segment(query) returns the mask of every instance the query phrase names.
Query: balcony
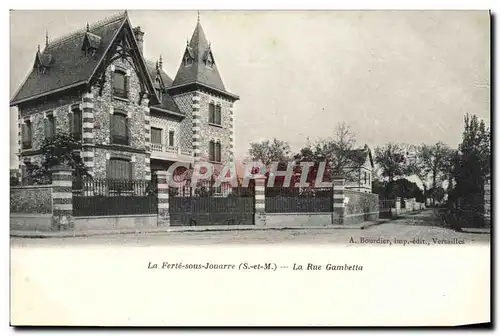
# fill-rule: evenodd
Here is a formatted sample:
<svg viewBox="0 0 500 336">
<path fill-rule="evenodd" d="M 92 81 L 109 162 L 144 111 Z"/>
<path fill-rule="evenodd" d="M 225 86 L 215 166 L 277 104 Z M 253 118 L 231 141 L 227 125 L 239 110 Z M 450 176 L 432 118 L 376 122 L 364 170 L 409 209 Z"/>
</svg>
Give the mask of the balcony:
<svg viewBox="0 0 500 336">
<path fill-rule="evenodd" d="M 183 150 L 178 146 L 170 146 L 163 144 L 155 143 L 151 143 L 151 158 L 156 159 L 171 161 L 192 162 L 192 150 Z"/>
</svg>

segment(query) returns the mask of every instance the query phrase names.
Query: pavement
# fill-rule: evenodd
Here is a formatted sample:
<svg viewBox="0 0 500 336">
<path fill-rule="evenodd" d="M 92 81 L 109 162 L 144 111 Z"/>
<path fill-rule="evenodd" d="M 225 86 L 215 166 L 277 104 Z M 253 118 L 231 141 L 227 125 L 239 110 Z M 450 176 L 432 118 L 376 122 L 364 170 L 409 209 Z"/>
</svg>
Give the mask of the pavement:
<svg viewBox="0 0 500 336">
<path fill-rule="evenodd" d="M 107 235 L 81 236 L 54 236 L 49 239 L 35 239 L 24 237 L 11 237 L 11 246 L 17 248 L 24 248 L 42 246 L 48 247 L 89 245 L 124 246 L 169 246 L 173 245 L 190 246 L 214 245 L 269 244 L 310 244 L 319 245 L 342 244 L 350 245 L 351 240 L 361 241 L 361 238 L 368 239 L 379 238 L 394 242 L 406 242 L 410 245 L 424 242 L 428 245 L 471 244 L 490 244 L 490 234 L 459 232 L 443 227 L 439 220 L 433 215 L 432 211 L 426 211 L 416 214 L 408 214 L 396 220 L 365 223 L 357 226 L 345 226 L 341 229 L 321 227 L 317 228 L 258 229 L 230 230 L 222 230 L 219 226 L 216 231 L 206 226 L 203 231 L 183 230 L 158 231 L 133 234 L 119 234 L 111 233 Z M 363 226 L 369 224 L 373 225 Z"/>
<path fill-rule="evenodd" d="M 379 225 L 387 222 L 389 220 L 381 219 L 376 221 L 366 221 L 358 224 L 319 226 L 315 226 L 299 227 L 290 225 L 277 228 L 271 227 L 261 227 L 253 225 L 217 225 L 168 227 L 139 229 L 117 229 L 99 230 L 77 231 L 53 231 L 55 232 L 45 231 L 11 230 L 10 237 L 29 238 L 53 238 L 76 237 L 85 237 L 110 235 L 131 234 L 150 234 L 159 233 L 182 232 L 222 231 L 266 230 L 320 230 L 343 229 L 366 229 L 372 226 Z"/>
</svg>

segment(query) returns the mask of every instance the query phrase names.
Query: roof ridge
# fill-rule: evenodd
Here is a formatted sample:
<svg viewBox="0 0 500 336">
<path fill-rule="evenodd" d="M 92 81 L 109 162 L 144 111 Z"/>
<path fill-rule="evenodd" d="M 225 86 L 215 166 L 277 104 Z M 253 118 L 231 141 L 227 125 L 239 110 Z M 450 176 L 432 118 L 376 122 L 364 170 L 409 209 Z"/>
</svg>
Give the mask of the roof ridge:
<svg viewBox="0 0 500 336">
<path fill-rule="evenodd" d="M 77 36 L 81 33 L 87 32 L 87 28 L 85 26 L 84 28 L 80 28 L 57 38 L 49 42 L 48 46 L 45 49 L 56 46 L 60 44 L 68 41 Z M 89 26 L 89 30 L 104 26 L 105 25 L 113 23 L 118 20 L 123 18 L 126 14 L 126 12 L 121 12 L 107 17 L 93 23 Z"/>
</svg>

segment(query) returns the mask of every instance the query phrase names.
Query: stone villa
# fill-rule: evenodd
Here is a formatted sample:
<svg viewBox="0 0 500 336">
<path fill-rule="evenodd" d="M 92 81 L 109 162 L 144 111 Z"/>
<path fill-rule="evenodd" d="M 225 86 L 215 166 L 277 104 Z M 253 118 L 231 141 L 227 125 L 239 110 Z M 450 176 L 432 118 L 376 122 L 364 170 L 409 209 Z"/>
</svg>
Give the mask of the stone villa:
<svg viewBox="0 0 500 336">
<path fill-rule="evenodd" d="M 137 179 L 150 179 L 152 170 L 165 170 L 174 162 L 184 162 L 189 163 L 202 160 L 219 163 L 232 162 L 234 144 L 233 127 L 234 123 L 233 104 L 240 98 L 226 89 L 220 76 L 211 46 L 208 42 L 199 20 L 180 60 L 180 66 L 173 80 L 164 70 L 161 57 L 156 61 L 149 60 L 143 53 L 143 42 L 147 34 L 131 24 L 128 14 L 124 12 L 86 27 L 67 36 L 51 41 L 46 40 L 46 46 L 36 52 L 31 72 L 11 100 L 11 106 L 18 107 L 18 137 L 20 172 L 27 162 L 36 163 L 41 161 L 40 146 L 43 139 L 61 131 L 71 132 L 75 138 L 82 141 L 83 146 L 80 154 L 90 173 L 96 178 Z"/>
</svg>

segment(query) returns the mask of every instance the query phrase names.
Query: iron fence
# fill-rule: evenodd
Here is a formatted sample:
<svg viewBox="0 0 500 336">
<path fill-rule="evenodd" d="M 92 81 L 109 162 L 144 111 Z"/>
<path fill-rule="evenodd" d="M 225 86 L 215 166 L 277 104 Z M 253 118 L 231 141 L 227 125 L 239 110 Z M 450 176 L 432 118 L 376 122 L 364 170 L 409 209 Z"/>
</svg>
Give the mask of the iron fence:
<svg viewBox="0 0 500 336">
<path fill-rule="evenodd" d="M 118 215 L 149 214 L 153 214 L 157 213 L 158 202 L 157 197 L 157 185 L 155 181 L 141 180 L 122 180 L 100 179 L 83 179 L 81 182 L 81 190 L 73 190 L 73 211 L 75 216 L 95 216 Z"/>
</svg>

